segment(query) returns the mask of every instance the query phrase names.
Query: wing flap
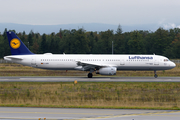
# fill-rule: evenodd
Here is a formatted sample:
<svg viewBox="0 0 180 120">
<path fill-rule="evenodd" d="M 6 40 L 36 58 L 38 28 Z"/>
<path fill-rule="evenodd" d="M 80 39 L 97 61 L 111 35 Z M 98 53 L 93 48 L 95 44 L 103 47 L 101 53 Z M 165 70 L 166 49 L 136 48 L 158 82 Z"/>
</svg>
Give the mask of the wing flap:
<svg viewBox="0 0 180 120">
<path fill-rule="evenodd" d="M 91 69 L 99 68 L 104 67 L 109 67 L 107 66 L 111 67 L 109 66 L 115 66 L 117 65 L 107 64 L 101 64 L 93 62 L 88 62 L 80 61 L 76 61 L 78 66 L 74 69 L 78 68 L 76 69 L 85 71 Z"/>
</svg>

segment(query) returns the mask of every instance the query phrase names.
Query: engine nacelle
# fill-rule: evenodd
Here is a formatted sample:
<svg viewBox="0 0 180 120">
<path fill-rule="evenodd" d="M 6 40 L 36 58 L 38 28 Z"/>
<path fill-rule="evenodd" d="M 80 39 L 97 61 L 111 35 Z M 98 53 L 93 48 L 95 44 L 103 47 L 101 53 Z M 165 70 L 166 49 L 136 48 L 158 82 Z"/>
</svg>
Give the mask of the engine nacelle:
<svg viewBox="0 0 180 120">
<path fill-rule="evenodd" d="M 100 68 L 98 73 L 97 71 L 97 75 L 99 72 L 99 74 L 104 75 L 116 75 L 117 68 L 115 67 L 103 67 L 105 68 Z"/>
</svg>

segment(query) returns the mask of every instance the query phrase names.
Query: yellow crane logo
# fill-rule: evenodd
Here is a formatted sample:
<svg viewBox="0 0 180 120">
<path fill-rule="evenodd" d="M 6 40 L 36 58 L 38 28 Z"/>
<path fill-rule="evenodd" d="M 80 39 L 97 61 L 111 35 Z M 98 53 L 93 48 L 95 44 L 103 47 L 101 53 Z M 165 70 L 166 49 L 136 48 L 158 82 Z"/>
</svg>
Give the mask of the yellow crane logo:
<svg viewBox="0 0 180 120">
<path fill-rule="evenodd" d="M 17 38 L 15 38 L 11 40 L 10 45 L 13 49 L 15 49 L 19 48 L 21 43 L 20 42 Z"/>
</svg>

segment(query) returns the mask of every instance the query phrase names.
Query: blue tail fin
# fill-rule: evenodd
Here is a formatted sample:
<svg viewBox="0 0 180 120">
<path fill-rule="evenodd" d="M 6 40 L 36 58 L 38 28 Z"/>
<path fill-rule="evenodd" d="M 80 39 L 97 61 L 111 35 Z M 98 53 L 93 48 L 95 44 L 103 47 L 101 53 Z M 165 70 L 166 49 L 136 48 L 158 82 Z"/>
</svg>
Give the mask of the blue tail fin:
<svg viewBox="0 0 180 120">
<path fill-rule="evenodd" d="M 10 31 L 7 32 L 7 33 L 9 44 L 11 50 L 11 54 L 14 55 L 26 55 L 33 54 L 24 44 L 18 37 L 14 32 Z"/>
</svg>

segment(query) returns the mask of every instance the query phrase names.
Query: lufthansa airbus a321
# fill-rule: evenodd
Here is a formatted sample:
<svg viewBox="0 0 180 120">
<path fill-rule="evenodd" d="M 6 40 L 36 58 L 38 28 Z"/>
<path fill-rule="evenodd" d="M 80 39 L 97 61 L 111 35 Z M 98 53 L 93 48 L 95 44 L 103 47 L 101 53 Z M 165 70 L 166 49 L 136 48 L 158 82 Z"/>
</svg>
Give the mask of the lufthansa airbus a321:
<svg viewBox="0 0 180 120">
<path fill-rule="evenodd" d="M 133 70 L 154 71 L 154 77 L 157 78 L 158 76 L 155 71 L 162 70 L 166 70 L 174 68 L 176 65 L 166 57 L 158 55 L 105 55 L 94 55 L 72 54 L 54 54 L 50 53 L 40 54 L 35 54 L 30 51 L 18 37 L 14 32 L 9 31 L 7 33 L 9 44 L 11 51 L 12 55 L 3 57 L 5 60 L 20 64 L 37 68 L 55 70 L 72 70 L 89 71 L 88 75 L 88 78 L 92 78 L 93 74 L 92 74 L 95 70 L 96 74 L 106 75 L 116 75 L 117 70 Z"/>
</svg>

